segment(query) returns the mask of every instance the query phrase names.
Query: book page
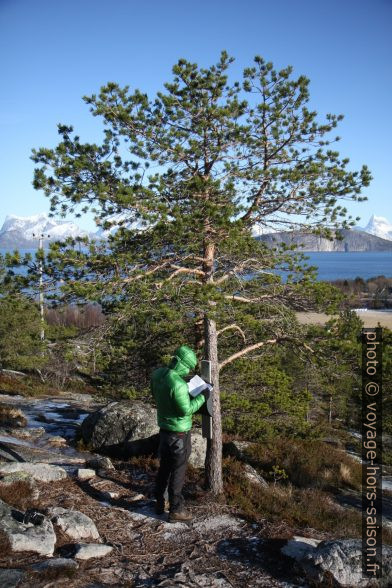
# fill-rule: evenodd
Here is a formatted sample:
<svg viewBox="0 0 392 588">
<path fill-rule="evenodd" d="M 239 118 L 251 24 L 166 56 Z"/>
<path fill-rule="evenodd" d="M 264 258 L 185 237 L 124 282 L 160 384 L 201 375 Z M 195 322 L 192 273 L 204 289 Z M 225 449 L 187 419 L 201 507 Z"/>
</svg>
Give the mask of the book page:
<svg viewBox="0 0 392 588">
<path fill-rule="evenodd" d="M 211 391 L 212 390 L 212 386 L 203 380 L 200 376 L 196 375 L 188 382 L 188 389 L 189 393 L 192 397 L 196 397 L 198 395 L 204 390 L 207 388 Z"/>
</svg>

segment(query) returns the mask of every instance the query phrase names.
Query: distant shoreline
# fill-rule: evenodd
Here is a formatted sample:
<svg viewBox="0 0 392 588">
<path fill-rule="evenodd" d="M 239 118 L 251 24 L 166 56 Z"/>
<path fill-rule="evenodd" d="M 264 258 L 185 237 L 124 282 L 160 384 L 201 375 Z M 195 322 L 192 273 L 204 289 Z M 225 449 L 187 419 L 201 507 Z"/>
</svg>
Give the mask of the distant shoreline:
<svg viewBox="0 0 392 588">
<path fill-rule="evenodd" d="M 317 268 L 315 271 L 315 278 L 317 282 L 353 281 L 359 278 L 365 281 L 373 280 L 380 276 L 383 276 L 388 279 L 392 279 L 392 252 L 371 252 L 302 252 L 305 258 L 303 266 L 303 271 L 310 266 Z M 280 269 L 276 268 L 271 271 L 281 276 L 283 283 L 290 272 L 283 262 Z M 28 252 L 34 256 L 38 248 L 28 250 L 24 249 L 19 250 L 21 255 Z M 11 253 L 10 249 L 0 248 L 0 254 Z M 359 301 L 355 304 L 366 304 L 366 301 Z M 20 273 L 24 272 L 20 267 Z M 302 272 L 298 272 L 299 278 Z M 253 274 L 249 274 L 247 278 Z M 391 292 L 388 296 L 392 296 Z"/>
<path fill-rule="evenodd" d="M 373 310 L 369 309 L 365 312 L 355 310 L 356 313 L 363 322 L 365 327 L 376 327 L 378 322 L 380 323 L 381 327 L 392 329 L 392 311 L 378 310 Z M 296 312 L 297 319 L 302 324 L 314 324 L 323 325 L 333 317 L 337 317 L 339 315 L 328 315 L 324 313 L 310 312 L 304 312 Z"/>
</svg>

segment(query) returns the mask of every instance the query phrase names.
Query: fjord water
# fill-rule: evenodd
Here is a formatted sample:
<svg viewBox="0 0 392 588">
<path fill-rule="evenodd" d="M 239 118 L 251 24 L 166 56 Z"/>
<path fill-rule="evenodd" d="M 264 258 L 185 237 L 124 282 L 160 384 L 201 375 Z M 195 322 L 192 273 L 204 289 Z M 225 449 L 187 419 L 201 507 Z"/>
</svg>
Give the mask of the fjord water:
<svg viewBox="0 0 392 588">
<path fill-rule="evenodd" d="M 309 265 L 318 267 L 317 279 L 325 281 L 340 279 L 354 279 L 358 277 L 365 279 L 382 275 L 386 277 L 392 277 L 392 251 L 375 252 L 371 251 L 365 252 L 304 252 L 307 258 L 305 262 Z M 34 254 L 34 250 L 21 250 L 21 255 L 28 252 Z M 8 251 L 4 249 L 0 249 L 0 254 L 4 255 Z"/>
<path fill-rule="evenodd" d="M 354 279 L 358 277 L 365 279 L 382 275 L 386 277 L 392 277 L 392 252 L 388 251 L 377 252 L 369 251 L 364 252 L 303 252 L 309 259 L 305 260 L 307 264 L 318 267 L 317 280 L 328 281 L 339 279 Z"/>
</svg>

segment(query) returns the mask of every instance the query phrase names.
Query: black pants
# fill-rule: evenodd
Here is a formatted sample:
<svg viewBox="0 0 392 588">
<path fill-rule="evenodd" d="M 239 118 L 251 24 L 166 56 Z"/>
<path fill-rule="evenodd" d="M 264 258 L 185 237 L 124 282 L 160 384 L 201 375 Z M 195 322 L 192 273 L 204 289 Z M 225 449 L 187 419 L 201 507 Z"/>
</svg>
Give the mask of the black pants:
<svg viewBox="0 0 392 588">
<path fill-rule="evenodd" d="M 159 470 L 156 479 L 155 494 L 156 498 L 164 497 L 168 489 L 168 494 L 170 506 L 170 512 L 180 511 L 183 507 L 184 501 L 182 494 L 188 460 L 191 453 L 191 432 L 177 433 L 161 430 L 160 431 L 160 442 L 159 446 L 160 464 Z"/>
</svg>

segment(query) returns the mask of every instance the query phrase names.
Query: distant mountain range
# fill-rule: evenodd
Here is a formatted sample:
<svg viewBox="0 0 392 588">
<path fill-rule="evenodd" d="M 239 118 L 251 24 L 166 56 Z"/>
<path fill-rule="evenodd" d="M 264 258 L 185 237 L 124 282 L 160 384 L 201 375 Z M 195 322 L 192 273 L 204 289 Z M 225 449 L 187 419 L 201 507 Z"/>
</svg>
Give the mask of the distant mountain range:
<svg viewBox="0 0 392 588">
<path fill-rule="evenodd" d="M 7 216 L 0 230 L 0 248 L 6 249 L 17 248 L 25 249 L 37 247 L 38 235 L 45 234 L 45 242 L 60 240 L 68 237 L 87 236 L 98 239 L 105 239 L 121 226 L 143 229 L 138 222 L 127 220 L 127 216 L 123 214 L 114 215 L 108 219 L 113 225 L 108 229 L 98 228 L 96 232 L 89 232 L 79 228 L 77 224 L 71 221 L 51 219 L 46 213 L 42 213 L 28 217 L 23 217 L 12 215 Z M 364 228 L 358 226 L 350 230 L 346 229 L 339 231 L 344 237 L 343 241 L 333 241 L 313 235 L 308 235 L 298 231 L 274 232 L 264 233 L 260 231 L 255 232 L 255 237 L 272 245 L 282 242 L 289 244 L 302 244 L 301 250 L 306 251 L 392 251 L 392 225 L 386 218 L 372 215 L 368 223 Z"/>
<path fill-rule="evenodd" d="M 50 219 L 46 213 L 42 213 L 28 217 L 23 217 L 12 215 L 7 216 L 0 230 L 0 248 L 22 248 L 26 249 L 36 247 L 40 234 L 44 235 L 45 242 L 60 240 L 70 237 L 85 236 L 90 236 L 88 232 L 81 229 L 74 222 Z"/>
<path fill-rule="evenodd" d="M 44 243 L 60 240 L 70 237 L 87 237 L 98 239 L 105 239 L 116 231 L 121 226 L 128 228 L 138 228 L 143 231 L 143 225 L 138 221 L 129 221 L 127 214 L 114 214 L 106 220 L 112 225 L 107 228 L 100 227 L 94 232 L 90 232 L 80 228 L 77 224 L 71 221 L 63 220 L 56 220 L 49 217 L 45 212 L 28 217 L 24 217 L 13 215 L 8 215 L 5 220 L 0 230 L 0 248 L 6 249 L 15 248 L 28 249 L 37 247 L 39 235 L 44 235 Z"/>
<path fill-rule="evenodd" d="M 359 252 L 364 251 L 392 251 L 392 240 L 387 240 L 360 230 L 341 229 L 339 233 L 343 236 L 343 240 L 331 240 L 314 235 L 302 233 L 299 231 L 276 232 L 258 236 L 257 239 L 264 241 L 270 246 L 275 246 L 282 242 L 288 245 L 298 245 L 300 251 L 309 252 L 328 252 L 343 251 L 350 252 L 355 251 Z"/>
<path fill-rule="evenodd" d="M 373 214 L 365 227 L 356 226 L 351 229 L 342 229 L 338 232 L 343 236 L 343 240 L 334 239 L 334 241 L 314 235 L 305 234 L 299 231 L 287 231 L 264 233 L 256 237 L 272 246 L 282 242 L 288 245 L 294 244 L 300 246 L 300 250 L 308 252 L 315 251 L 392 251 L 392 224 L 384 217 L 380 217 Z"/>
</svg>

